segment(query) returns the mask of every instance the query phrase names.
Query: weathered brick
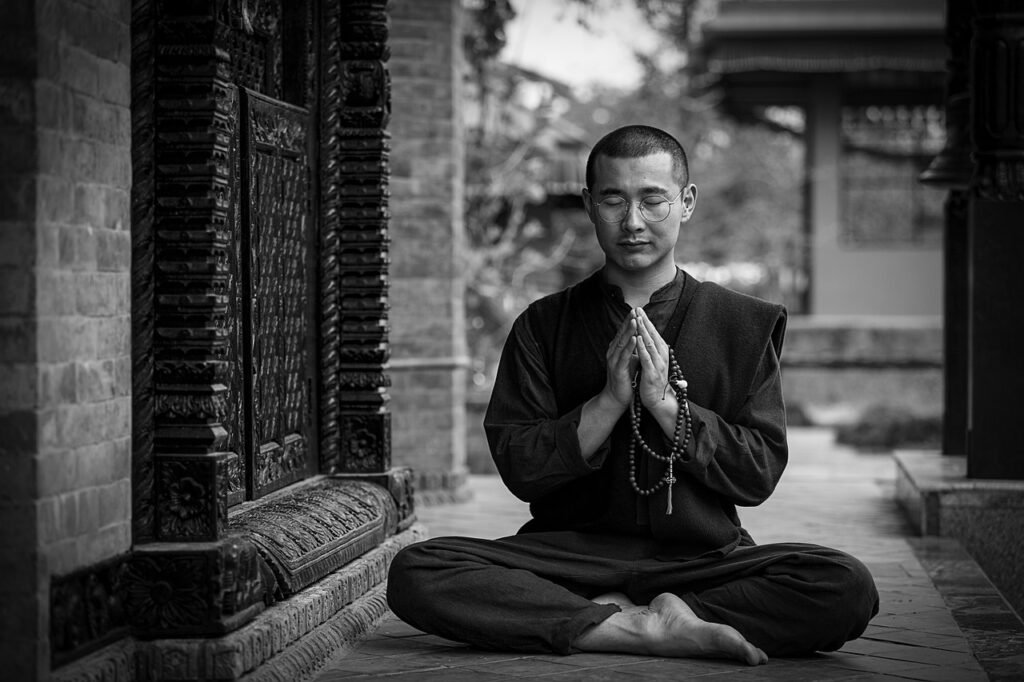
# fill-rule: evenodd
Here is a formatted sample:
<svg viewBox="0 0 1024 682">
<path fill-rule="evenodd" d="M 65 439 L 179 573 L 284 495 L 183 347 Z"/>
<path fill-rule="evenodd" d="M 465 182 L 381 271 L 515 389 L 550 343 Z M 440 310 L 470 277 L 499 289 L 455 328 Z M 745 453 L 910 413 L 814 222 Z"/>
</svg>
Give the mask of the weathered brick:
<svg viewBox="0 0 1024 682">
<path fill-rule="evenodd" d="M 51 454 L 57 452 L 64 451 L 59 439 L 58 424 L 58 411 L 56 406 L 40 408 L 36 414 L 37 424 L 37 429 L 36 433 L 37 441 L 37 449 L 40 454 Z"/>
<path fill-rule="evenodd" d="M 102 529 L 114 525 L 130 522 L 131 480 L 120 480 L 99 488 L 99 498 L 98 527 Z"/>
<path fill-rule="evenodd" d="M 129 271 L 131 266 L 131 235 L 128 231 L 109 229 L 101 229 L 96 231 L 97 246 L 97 268 L 101 271 Z"/>
<path fill-rule="evenodd" d="M 35 177 L 30 172 L 20 173 L 10 172 L 5 168 L 0 176 L 0 221 L 34 221 L 36 216 L 36 194 Z M 32 158 L 32 166 L 36 165 L 36 159 Z M 33 135 L 26 133 L 26 137 L 34 137 Z M 6 152 L 4 158 L 7 158 Z"/>
<path fill-rule="evenodd" d="M 29 500 L 0 503 L 0 516 L 5 522 L 0 524 L 0 544 L 5 547 L 17 547 L 25 549 L 36 546 L 37 530 L 36 526 L 38 515 L 36 502 Z"/>
<path fill-rule="evenodd" d="M 34 90 L 31 79 L 0 78 L 0 128 L 21 128 L 33 125 L 34 101 Z"/>
<path fill-rule="evenodd" d="M 108 102 L 126 107 L 130 106 L 130 69 L 126 59 L 120 62 L 102 61 L 97 65 L 100 77 L 99 87 L 96 93 L 99 98 Z"/>
<path fill-rule="evenodd" d="M 85 225 L 95 228 L 102 227 L 105 223 L 105 195 L 103 187 L 95 184 L 78 183 L 74 188 L 74 195 L 72 219 L 74 223 Z"/>
<path fill-rule="evenodd" d="M 96 262 L 96 240 L 93 230 L 87 226 L 68 226 L 58 228 L 60 256 L 60 267 L 76 270 L 95 270 Z M 84 275 L 79 278 L 78 286 L 89 285 L 81 280 Z"/>
<path fill-rule="evenodd" d="M 129 279 L 126 273 L 83 273 L 79 279 L 79 287 L 77 291 L 77 302 L 78 312 L 83 315 L 100 316 L 110 316 L 122 314 L 130 310 L 130 298 Z"/>
<path fill-rule="evenodd" d="M 15 222 L 0 222 L 0 267 L 9 266 L 21 266 L 21 269 L 28 270 L 34 265 L 36 246 L 34 225 L 28 221 L 17 221 Z"/>
<path fill-rule="evenodd" d="M 131 159 L 130 148 L 126 145 L 116 145 L 96 142 L 92 143 L 92 174 L 78 177 L 85 179 L 90 178 L 102 184 L 123 188 L 129 188 L 131 181 Z"/>
<path fill-rule="evenodd" d="M 58 442 L 65 447 L 80 447 L 104 442 L 114 438 L 122 437 L 130 432 L 130 401 L 126 399 L 113 399 L 103 402 L 90 404 L 62 406 L 56 409 Z"/>
<path fill-rule="evenodd" d="M 74 214 L 74 187 L 73 183 L 61 177 L 46 175 L 38 177 L 36 197 L 37 197 L 36 208 L 38 218 L 46 222 L 65 223 L 70 222 Z"/>
<path fill-rule="evenodd" d="M 109 15 L 97 12 L 93 8 L 74 2 L 51 2 L 43 6 L 57 6 L 59 15 L 47 20 L 44 14 L 47 25 L 64 28 L 62 37 L 71 45 L 88 50 L 104 60 L 119 61 L 127 61 L 129 55 L 128 38 L 128 31 L 124 23 Z"/>
<path fill-rule="evenodd" d="M 101 87 L 109 87 L 102 84 L 101 75 L 101 64 L 104 62 L 89 51 L 61 43 L 59 47 L 59 72 L 46 75 L 66 85 L 74 90 L 90 94 L 98 94 Z"/>
<path fill-rule="evenodd" d="M 113 360 L 108 360 L 80 362 L 75 365 L 76 370 L 77 402 L 82 403 L 89 403 L 102 401 L 117 396 L 117 390 L 115 372 L 115 364 Z"/>
<path fill-rule="evenodd" d="M 50 315 L 59 316 L 74 314 L 77 310 L 76 277 L 74 273 L 59 270 L 47 269 L 39 269 L 37 273 L 37 291 L 36 298 L 37 314 L 46 316 Z"/>
<path fill-rule="evenodd" d="M 95 358 L 99 359 L 114 358 L 121 358 L 129 356 L 131 349 L 131 322 L 127 307 L 124 309 L 125 314 L 92 320 L 91 324 L 95 340 Z"/>
<path fill-rule="evenodd" d="M 131 224 L 130 201 L 130 192 L 126 189 L 106 188 L 104 192 L 105 200 L 105 227 L 114 230 L 128 230 Z"/>
<path fill-rule="evenodd" d="M 36 125 L 41 128 L 57 130 L 65 129 L 68 125 L 70 120 L 70 100 L 68 91 L 52 81 L 42 80 L 36 82 L 35 90 L 36 94 Z"/>
<path fill-rule="evenodd" d="M 34 405 L 36 400 L 36 367 L 32 364 L 10 363 L 0 363 L 0 410 L 7 411 Z"/>
<path fill-rule="evenodd" d="M 37 465 L 34 453 L 28 452 L 15 452 L 0 446 L 0 506 L 23 502 L 34 501 L 36 495 Z"/>
<path fill-rule="evenodd" d="M 40 548 L 48 567 L 53 574 L 57 575 L 69 573 L 84 565 L 79 561 L 80 539 L 73 537 L 70 537 L 40 546 Z"/>
<path fill-rule="evenodd" d="M 114 367 L 114 378 L 113 393 L 114 397 L 127 397 L 131 395 L 132 383 L 132 358 L 129 356 L 124 356 L 113 359 Z"/>
<path fill-rule="evenodd" d="M 124 477 L 126 473 L 124 459 L 123 448 L 118 446 L 117 442 L 107 441 L 75 448 L 71 453 L 76 462 L 78 487 L 85 487 L 104 486 Z"/>
<path fill-rule="evenodd" d="M 35 281 L 32 272 L 7 266 L 0 269 L 0 315 L 29 315 L 34 311 Z"/>
<path fill-rule="evenodd" d="M 38 540 L 40 545 L 47 545 L 52 544 L 68 537 L 67 527 L 68 519 L 66 515 L 74 512 L 75 497 L 71 494 L 63 494 L 40 499 L 36 506 L 38 513 Z M 65 500 L 71 501 L 65 504 Z"/>
<path fill-rule="evenodd" d="M 81 490 L 75 493 L 77 500 L 77 512 L 75 518 L 74 534 L 80 536 L 93 534 L 100 526 L 99 520 L 100 512 L 100 500 L 102 488 L 93 487 Z"/>
<path fill-rule="evenodd" d="M 78 465 L 78 458 L 71 453 L 66 451 L 42 454 L 37 460 L 38 478 L 38 495 L 42 498 L 55 498 L 60 495 L 73 491 L 80 485 L 78 479 L 79 470 Z"/>
<path fill-rule="evenodd" d="M 37 345 L 39 361 L 45 363 L 57 363 L 80 359 L 88 359 L 96 357 L 96 337 L 94 327 L 85 317 L 40 317 L 38 321 L 38 338 Z"/>
<path fill-rule="evenodd" d="M 4 149 L 4 173 L 13 176 L 23 173 L 30 173 L 35 170 L 36 162 L 35 136 L 29 131 L 19 128 L 0 128 L 0 149 Z"/>
<path fill-rule="evenodd" d="M 124 553 L 131 548 L 131 525 L 129 521 L 108 526 L 88 535 L 77 539 L 78 547 L 77 557 L 81 565 L 93 564 Z"/>
<path fill-rule="evenodd" d="M 0 357 L 6 362 L 34 362 L 36 358 L 36 348 L 35 344 L 36 336 L 35 326 L 29 319 L 22 317 L 8 317 L 0 316 Z"/>
<path fill-rule="evenodd" d="M 60 250 L 58 224 L 41 222 L 36 225 L 36 265 L 40 268 L 59 268 Z"/>
</svg>

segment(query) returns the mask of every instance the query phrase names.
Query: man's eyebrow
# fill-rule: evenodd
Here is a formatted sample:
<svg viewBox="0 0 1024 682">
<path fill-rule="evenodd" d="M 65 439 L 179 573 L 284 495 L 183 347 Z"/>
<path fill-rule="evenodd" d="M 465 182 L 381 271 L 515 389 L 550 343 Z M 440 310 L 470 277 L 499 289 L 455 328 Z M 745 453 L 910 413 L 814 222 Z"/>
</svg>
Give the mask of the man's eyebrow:
<svg viewBox="0 0 1024 682">
<path fill-rule="evenodd" d="M 659 186 L 645 186 L 640 188 L 640 194 L 645 195 L 666 195 L 669 191 L 667 188 Z M 623 195 L 627 193 L 619 188 L 611 187 L 606 187 L 598 192 L 598 196 L 602 197 L 616 195 Z"/>
</svg>

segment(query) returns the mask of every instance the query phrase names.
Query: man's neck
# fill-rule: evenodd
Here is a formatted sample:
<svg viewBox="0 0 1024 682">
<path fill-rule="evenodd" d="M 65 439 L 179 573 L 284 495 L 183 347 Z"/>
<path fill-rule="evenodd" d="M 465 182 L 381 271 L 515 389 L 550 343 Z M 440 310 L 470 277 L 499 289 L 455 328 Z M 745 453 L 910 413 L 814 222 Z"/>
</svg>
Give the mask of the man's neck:
<svg viewBox="0 0 1024 682">
<path fill-rule="evenodd" d="M 639 272 L 622 271 L 606 265 L 605 270 L 606 281 L 620 288 L 626 303 L 631 307 L 642 307 L 648 303 L 652 294 L 673 281 L 676 275 L 676 267 L 673 261 L 664 266 Z"/>
</svg>

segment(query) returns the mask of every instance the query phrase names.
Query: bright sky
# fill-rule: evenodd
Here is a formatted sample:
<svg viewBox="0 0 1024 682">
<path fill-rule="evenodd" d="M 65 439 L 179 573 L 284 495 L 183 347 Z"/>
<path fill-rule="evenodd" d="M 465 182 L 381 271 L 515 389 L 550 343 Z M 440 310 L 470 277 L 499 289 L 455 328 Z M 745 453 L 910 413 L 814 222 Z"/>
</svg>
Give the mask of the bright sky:
<svg viewBox="0 0 1024 682">
<path fill-rule="evenodd" d="M 644 20 L 631 0 L 606 1 L 597 3 L 601 9 L 590 14 L 590 30 L 576 23 L 580 10 L 567 0 L 511 0 L 518 16 L 507 26 L 507 44 L 501 56 L 508 61 L 562 81 L 582 91 L 595 80 L 611 86 L 629 87 L 638 81 L 642 72 L 633 51 L 652 52 L 659 36 Z"/>
</svg>

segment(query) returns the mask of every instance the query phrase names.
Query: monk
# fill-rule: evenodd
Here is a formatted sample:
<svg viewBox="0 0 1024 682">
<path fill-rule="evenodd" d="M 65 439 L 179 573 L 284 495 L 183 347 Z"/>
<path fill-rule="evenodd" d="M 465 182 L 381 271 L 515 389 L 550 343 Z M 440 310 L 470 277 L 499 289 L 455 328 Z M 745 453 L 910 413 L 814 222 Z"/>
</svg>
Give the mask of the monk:
<svg viewBox="0 0 1024 682">
<path fill-rule="evenodd" d="M 412 545 L 398 553 L 389 572 L 388 603 L 396 615 L 420 630 L 487 649 L 543 653 L 615 652 L 674 657 L 719 657 L 756 666 L 771 656 L 796 656 L 837 649 L 861 634 L 879 607 L 872 575 L 859 560 L 831 548 L 795 543 L 757 545 L 741 524 L 736 506 L 753 507 L 768 499 L 784 471 L 788 452 L 779 363 L 786 322 L 785 308 L 694 279 L 675 265 L 674 249 L 681 228 L 694 214 L 697 196 L 683 148 L 671 134 L 648 126 L 630 126 L 610 132 L 594 146 L 587 163 L 583 203 L 605 256 L 605 266 L 578 284 L 532 303 L 517 319 L 505 344 L 484 424 L 494 461 L 508 489 L 531 506 L 531 518 L 516 535 L 496 540 L 444 536 Z"/>
</svg>

